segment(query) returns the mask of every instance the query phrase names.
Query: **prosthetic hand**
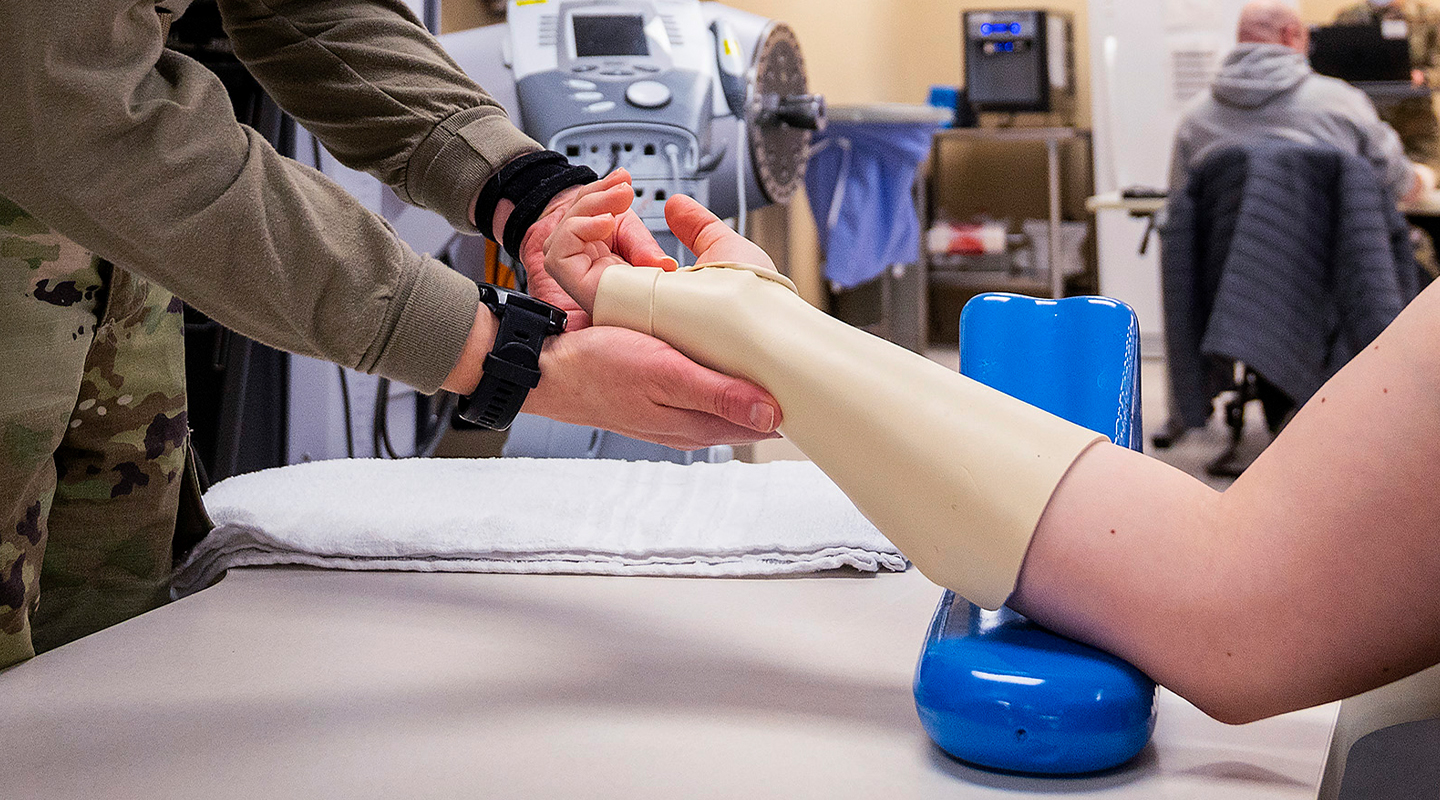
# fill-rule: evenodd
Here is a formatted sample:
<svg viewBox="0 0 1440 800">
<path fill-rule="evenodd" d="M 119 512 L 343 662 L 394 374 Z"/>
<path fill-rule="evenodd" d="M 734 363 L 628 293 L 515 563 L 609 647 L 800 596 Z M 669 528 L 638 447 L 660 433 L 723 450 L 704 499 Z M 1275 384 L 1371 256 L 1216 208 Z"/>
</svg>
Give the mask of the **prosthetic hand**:
<svg viewBox="0 0 1440 800">
<path fill-rule="evenodd" d="M 580 199 L 549 241 L 546 266 L 581 305 L 592 304 L 596 324 L 627 327 L 662 339 L 704 366 L 760 384 L 779 401 L 784 417 L 782 432 L 835 481 L 857 506 L 931 580 L 988 609 L 1000 608 L 1013 591 L 1031 538 L 1052 493 L 1076 458 L 1103 437 L 997 392 L 904 349 L 839 322 L 804 302 L 761 249 L 737 235 L 692 199 L 678 195 L 666 206 L 667 220 L 679 239 L 699 255 L 699 266 L 677 272 L 629 266 L 610 253 L 603 241 L 633 194 L 624 184 Z"/>
</svg>

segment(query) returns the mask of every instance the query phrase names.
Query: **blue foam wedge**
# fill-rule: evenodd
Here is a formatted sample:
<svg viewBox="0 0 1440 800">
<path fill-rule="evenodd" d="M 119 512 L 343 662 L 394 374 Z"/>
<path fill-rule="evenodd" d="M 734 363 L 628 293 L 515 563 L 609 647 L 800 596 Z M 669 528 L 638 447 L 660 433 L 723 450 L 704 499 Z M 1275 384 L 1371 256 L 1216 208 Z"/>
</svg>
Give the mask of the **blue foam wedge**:
<svg viewBox="0 0 1440 800">
<path fill-rule="evenodd" d="M 1121 659 L 1050 632 L 1011 611 L 987 612 L 946 591 L 931 624 L 917 668 L 913 691 L 922 725 L 933 740 L 950 755 L 980 767 L 1033 774 L 1074 774 L 1110 769 L 1134 758 L 1148 743 L 1155 725 L 1155 685 L 1148 677 Z M 1131 308 L 1115 300 L 1089 297 L 1056 301 L 989 293 L 969 302 L 961 316 L 961 373 L 1111 438 L 1113 442 L 1139 450 L 1141 445 L 1138 323 Z"/>
</svg>

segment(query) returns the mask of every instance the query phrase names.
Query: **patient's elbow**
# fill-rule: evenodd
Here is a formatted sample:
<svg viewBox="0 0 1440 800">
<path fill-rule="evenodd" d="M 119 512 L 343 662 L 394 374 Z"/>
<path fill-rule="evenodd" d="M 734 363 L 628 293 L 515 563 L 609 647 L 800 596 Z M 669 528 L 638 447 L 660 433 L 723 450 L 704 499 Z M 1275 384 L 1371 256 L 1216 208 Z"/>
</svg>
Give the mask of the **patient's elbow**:
<svg viewBox="0 0 1440 800">
<path fill-rule="evenodd" d="M 1251 658 L 1242 657 L 1240 644 L 1217 647 L 1212 658 L 1193 659 L 1176 674 L 1162 678 L 1161 682 L 1213 719 L 1231 725 L 1247 724 L 1321 703 L 1329 699 L 1309 696 L 1296 676 L 1293 665 L 1282 654 L 1262 652 Z"/>
<path fill-rule="evenodd" d="M 1295 709 L 1287 708 L 1273 708 L 1265 699 L 1248 695 L 1242 691 L 1223 691 L 1214 696 L 1186 696 L 1188 700 L 1208 716 L 1220 722 L 1230 725 L 1242 725 L 1265 719 Z"/>
</svg>

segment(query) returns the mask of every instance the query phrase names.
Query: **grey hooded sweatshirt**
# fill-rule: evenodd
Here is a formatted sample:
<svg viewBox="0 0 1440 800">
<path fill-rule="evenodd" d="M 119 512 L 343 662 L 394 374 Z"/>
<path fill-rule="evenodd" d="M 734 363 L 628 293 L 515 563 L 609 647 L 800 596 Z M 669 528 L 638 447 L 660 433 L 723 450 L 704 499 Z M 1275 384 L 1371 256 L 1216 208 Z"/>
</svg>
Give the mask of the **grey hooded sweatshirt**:
<svg viewBox="0 0 1440 800">
<path fill-rule="evenodd" d="M 1210 90 L 1196 98 L 1183 114 L 1175 141 L 1170 180 L 1171 192 L 1182 189 L 1189 171 L 1215 146 L 1268 137 L 1285 139 L 1308 145 L 1327 145 L 1368 159 L 1398 200 L 1411 192 L 1416 177 L 1397 133 L 1380 119 L 1366 94 L 1344 82 L 1314 73 L 1305 56 L 1280 44 L 1242 43 L 1228 55 Z"/>
</svg>

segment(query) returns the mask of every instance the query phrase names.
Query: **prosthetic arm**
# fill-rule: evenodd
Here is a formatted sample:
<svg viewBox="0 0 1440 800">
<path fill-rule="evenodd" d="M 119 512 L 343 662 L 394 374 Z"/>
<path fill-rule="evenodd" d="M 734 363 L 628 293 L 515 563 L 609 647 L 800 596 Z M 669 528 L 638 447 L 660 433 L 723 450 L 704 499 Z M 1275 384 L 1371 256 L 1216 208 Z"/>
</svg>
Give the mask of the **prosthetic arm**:
<svg viewBox="0 0 1440 800">
<path fill-rule="evenodd" d="M 998 609 L 1013 592 L 1030 540 L 1055 488 L 1081 453 L 1104 437 L 1000 393 L 904 349 L 835 320 L 802 300 L 787 279 L 768 268 L 718 262 L 675 272 L 618 265 L 606 268 L 599 282 L 594 311 L 595 324 L 625 327 L 660 338 L 702 365 L 758 384 L 778 399 L 784 415 L 783 433 L 835 481 L 857 506 L 931 580 L 988 609 Z"/>
</svg>

